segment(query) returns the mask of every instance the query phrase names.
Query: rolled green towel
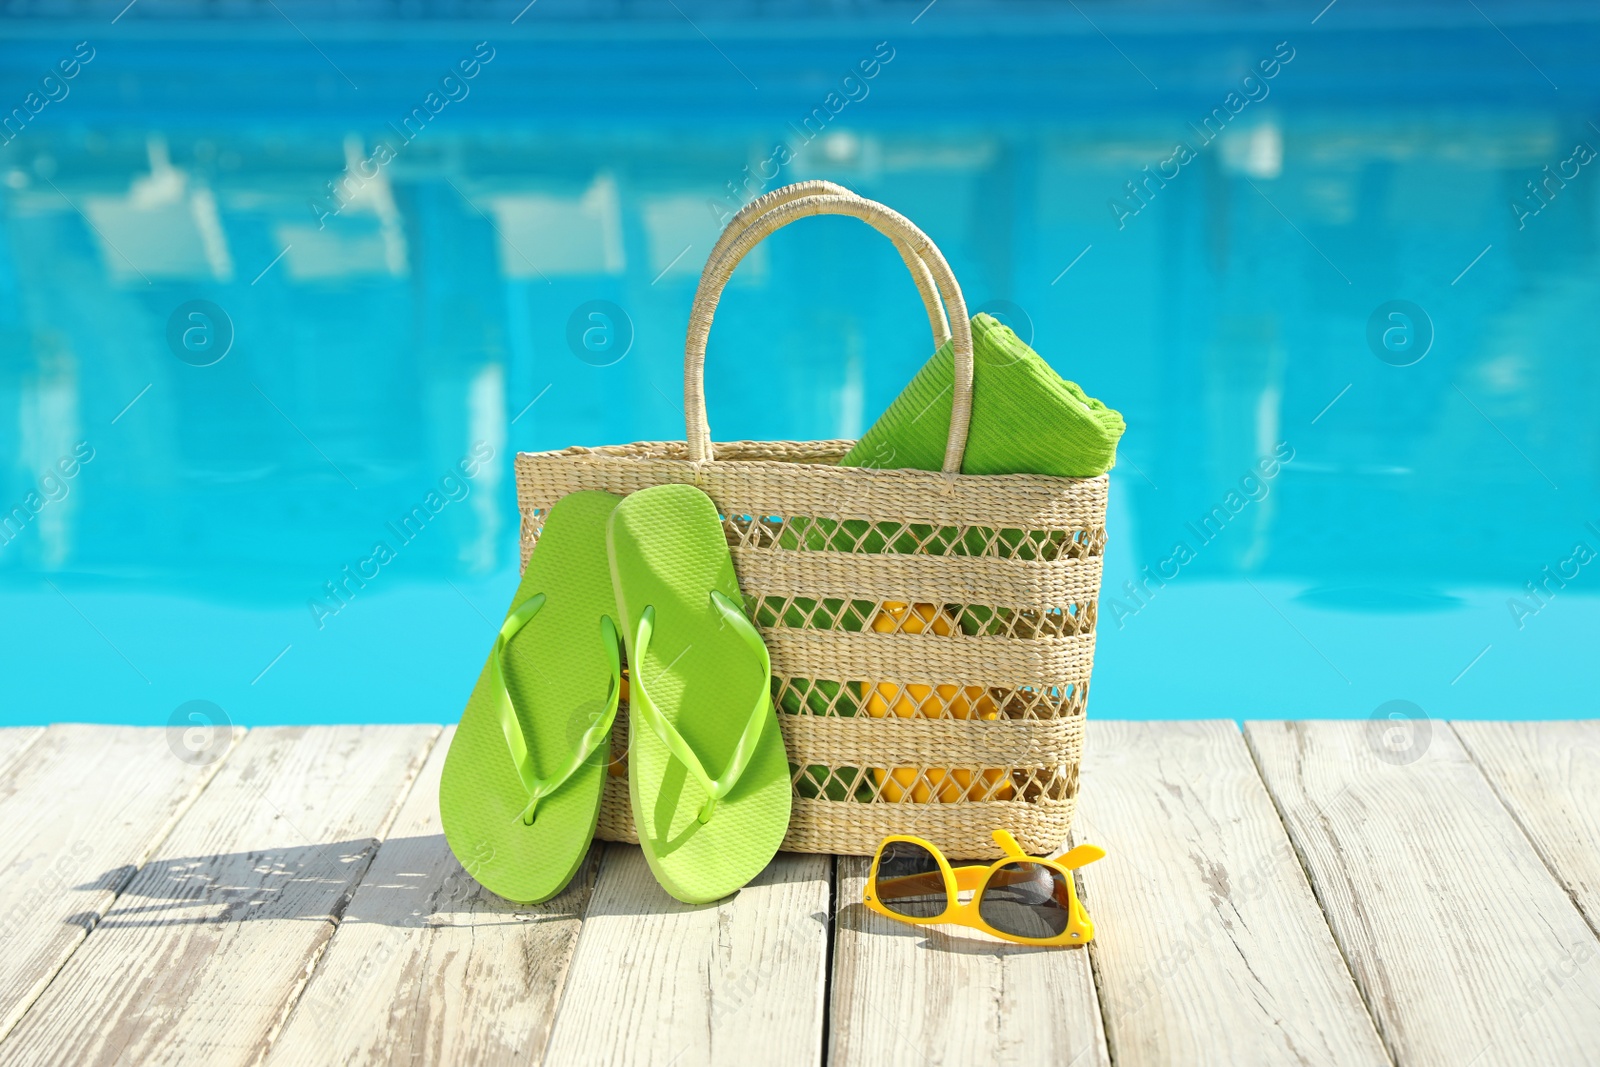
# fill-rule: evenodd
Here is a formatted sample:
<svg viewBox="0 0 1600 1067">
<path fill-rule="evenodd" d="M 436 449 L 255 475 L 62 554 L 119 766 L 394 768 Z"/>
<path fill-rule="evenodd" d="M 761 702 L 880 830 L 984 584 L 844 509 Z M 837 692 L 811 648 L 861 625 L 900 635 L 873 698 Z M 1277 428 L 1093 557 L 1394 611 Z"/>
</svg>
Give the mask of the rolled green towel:
<svg viewBox="0 0 1600 1067">
<path fill-rule="evenodd" d="M 974 354 L 973 404 L 961 473 L 974 475 L 1037 474 L 1064 477 L 1088 477 L 1102 474 L 1114 464 L 1116 446 L 1125 428 L 1122 416 L 1059 375 L 1005 325 L 984 313 L 972 319 Z M 777 537 L 781 548 L 877 553 L 893 552 L 1054 559 L 1061 553 L 1061 534 L 1035 531 L 938 528 L 928 525 L 817 517 L 790 519 Z M 941 470 L 948 436 L 953 398 L 953 351 L 948 342 L 935 353 L 891 405 L 842 460 L 840 465 L 886 469 Z M 858 715 L 865 682 L 791 679 L 777 699 L 784 713 Z M 801 599 L 786 602 L 782 624 L 791 627 L 862 631 L 878 607 L 870 601 Z M 795 786 L 801 797 L 871 800 L 864 777 L 853 793 L 839 780 L 850 778 L 853 768 L 808 767 Z M 981 605 L 954 605 L 963 633 L 1008 633 L 1015 611 Z M 776 625 L 776 609 L 768 607 L 757 624 Z"/>
<path fill-rule="evenodd" d="M 1000 321 L 981 313 L 972 319 L 974 358 L 973 405 L 961 473 L 975 475 L 1026 473 L 1065 477 L 1088 477 L 1102 474 L 1114 464 L 1116 445 L 1125 428 L 1122 416 L 1059 375 Z M 949 341 L 934 354 L 905 389 L 842 460 L 840 465 L 895 469 L 939 470 L 943 463 L 952 407 L 954 359 Z"/>
</svg>

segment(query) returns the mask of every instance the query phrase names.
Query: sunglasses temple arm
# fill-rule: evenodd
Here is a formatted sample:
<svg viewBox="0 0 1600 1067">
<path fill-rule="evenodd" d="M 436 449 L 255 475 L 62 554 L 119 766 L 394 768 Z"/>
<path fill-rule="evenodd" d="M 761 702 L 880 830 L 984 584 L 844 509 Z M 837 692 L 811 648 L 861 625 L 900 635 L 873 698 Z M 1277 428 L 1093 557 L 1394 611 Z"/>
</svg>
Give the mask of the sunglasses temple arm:
<svg viewBox="0 0 1600 1067">
<path fill-rule="evenodd" d="M 977 891 L 987 882 L 994 886 L 1004 886 L 1032 880 L 1034 876 L 1031 872 L 996 870 L 991 874 L 988 867 L 970 866 L 953 869 L 957 892 Z M 884 899 L 896 899 L 907 896 L 942 892 L 945 884 L 937 871 L 877 881 L 878 896 Z"/>
<path fill-rule="evenodd" d="M 927 872 L 922 874 L 904 876 L 891 879 L 877 879 L 878 896 L 882 899 L 896 899 L 907 896 L 944 892 L 945 884 L 940 872 Z M 953 869 L 957 892 L 975 891 L 983 885 L 988 868 L 981 866 L 970 866 Z M 1015 879 L 1007 877 L 1003 882 L 998 874 L 995 879 L 996 884 L 1009 884 Z"/>
<path fill-rule="evenodd" d="M 879 899 L 897 899 L 909 896 L 915 896 L 945 892 L 945 885 L 941 872 L 936 871 L 912 875 L 888 879 L 874 879 Z"/>
<path fill-rule="evenodd" d="M 1057 862 L 1070 870 L 1074 870 L 1099 860 L 1106 855 L 1105 850 L 1097 845 L 1085 843 L 1074 848 L 1060 857 Z"/>
</svg>

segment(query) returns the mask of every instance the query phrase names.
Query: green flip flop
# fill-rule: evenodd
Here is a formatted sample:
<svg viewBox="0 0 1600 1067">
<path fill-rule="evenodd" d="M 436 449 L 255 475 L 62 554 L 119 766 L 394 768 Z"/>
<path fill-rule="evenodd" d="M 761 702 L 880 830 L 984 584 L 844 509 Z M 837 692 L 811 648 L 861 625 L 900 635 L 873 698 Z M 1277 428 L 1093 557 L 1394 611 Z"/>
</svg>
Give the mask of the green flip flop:
<svg viewBox="0 0 1600 1067">
<path fill-rule="evenodd" d="M 741 595 L 717 509 L 704 492 L 687 485 L 661 485 L 633 493 L 616 508 L 607 527 L 607 551 L 630 664 L 629 779 L 632 810 L 641 846 L 655 877 L 672 896 L 687 903 L 710 903 L 739 889 L 759 873 L 777 852 L 787 831 L 791 808 L 790 770 L 770 693 L 770 660 L 758 632 L 743 613 Z"/>
<path fill-rule="evenodd" d="M 561 892 L 581 865 L 594 833 L 606 779 L 610 734 L 621 691 L 620 639 L 605 546 L 606 524 L 621 498 L 608 493 L 584 491 L 568 495 L 552 506 L 507 616 L 468 703 L 448 752 L 439 790 L 441 824 L 452 852 L 478 883 L 498 895 L 517 903 L 539 903 Z"/>
</svg>

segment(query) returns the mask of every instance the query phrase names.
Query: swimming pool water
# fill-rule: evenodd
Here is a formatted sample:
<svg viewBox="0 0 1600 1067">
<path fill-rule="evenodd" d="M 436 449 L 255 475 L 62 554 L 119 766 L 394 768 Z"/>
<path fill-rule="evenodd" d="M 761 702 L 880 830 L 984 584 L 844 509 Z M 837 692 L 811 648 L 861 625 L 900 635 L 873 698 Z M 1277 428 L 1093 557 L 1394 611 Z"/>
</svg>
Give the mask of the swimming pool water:
<svg viewBox="0 0 1600 1067">
<path fill-rule="evenodd" d="M 973 306 L 1002 316 L 1063 374 L 1124 412 L 1090 713 L 1102 717 L 1363 716 L 1397 698 L 1442 718 L 1594 716 L 1600 607 L 1600 374 L 1596 361 L 1599 76 L 1591 16 L 1558 8 L 1405 18 L 1361 8 L 1210 20 L 1064 17 L 1030 23 L 915 6 L 825 22 L 703 20 L 627 27 L 571 21 L 470 24 L 306 23 L 306 36 L 264 23 L 24 23 L 0 54 L 0 103 L 23 108 L 0 152 L 0 616 L 1 724 L 73 720 L 162 723 L 186 700 L 211 700 L 237 723 L 455 719 L 515 585 L 517 521 L 511 463 L 515 451 L 682 437 L 681 345 L 696 276 L 726 214 L 755 191 L 824 176 L 903 211 L 941 245 Z M 854 437 L 928 357 L 927 323 L 897 257 L 881 238 L 850 220 L 816 219 L 783 231 L 742 265 L 718 313 L 706 373 L 714 438 Z"/>
</svg>

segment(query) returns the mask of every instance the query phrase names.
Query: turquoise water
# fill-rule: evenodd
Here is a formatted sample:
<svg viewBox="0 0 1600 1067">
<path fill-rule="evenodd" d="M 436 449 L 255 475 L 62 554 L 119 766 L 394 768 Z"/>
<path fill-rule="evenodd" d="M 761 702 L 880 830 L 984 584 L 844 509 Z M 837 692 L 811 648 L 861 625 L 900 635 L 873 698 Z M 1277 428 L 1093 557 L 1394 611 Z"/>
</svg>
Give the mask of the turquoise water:
<svg viewBox="0 0 1600 1067">
<path fill-rule="evenodd" d="M 1124 412 L 1129 428 L 1116 469 L 1091 714 L 1104 717 L 1365 716 L 1394 699 L 1441 717 L 1592 717 L 1600 620 L 1600 371 L 1597 366 L 1600 91 L 1596 23 L 1563 7 L 1391 15 L 1358 7 L 1204 20 L 1068 15 L 1045 22 L 979 18 L 955 4 L 824 21 L 667 20 L 626 27 L 544 17 L 543 3 L 513 25 L 300 24 L 146 23 L 20 23 L 0 54 L 0 101 L 29 109 L 0 146 L 0 465 L 3 724 L 73 719 L 161 724 L 188 700 L 212 701 L 237 723 L 448 720 L 457 716 L 515 584 L 517 520 L 510 462 L 515 451 L 681 437 L 681 345 L 697 270 L 739 194 L 824 176 L 901 210 L 940 243 L 973 306 L 1003 316 L 1062 373 Z M 869 424 L 929 353 L 923 312 L 893 250 L 859 223 L 827 218 L 786 229 L 742 266 L 719 312 L 706 370 L 711 424 L 717 439 L 853 437 Z"/>
</svg>

